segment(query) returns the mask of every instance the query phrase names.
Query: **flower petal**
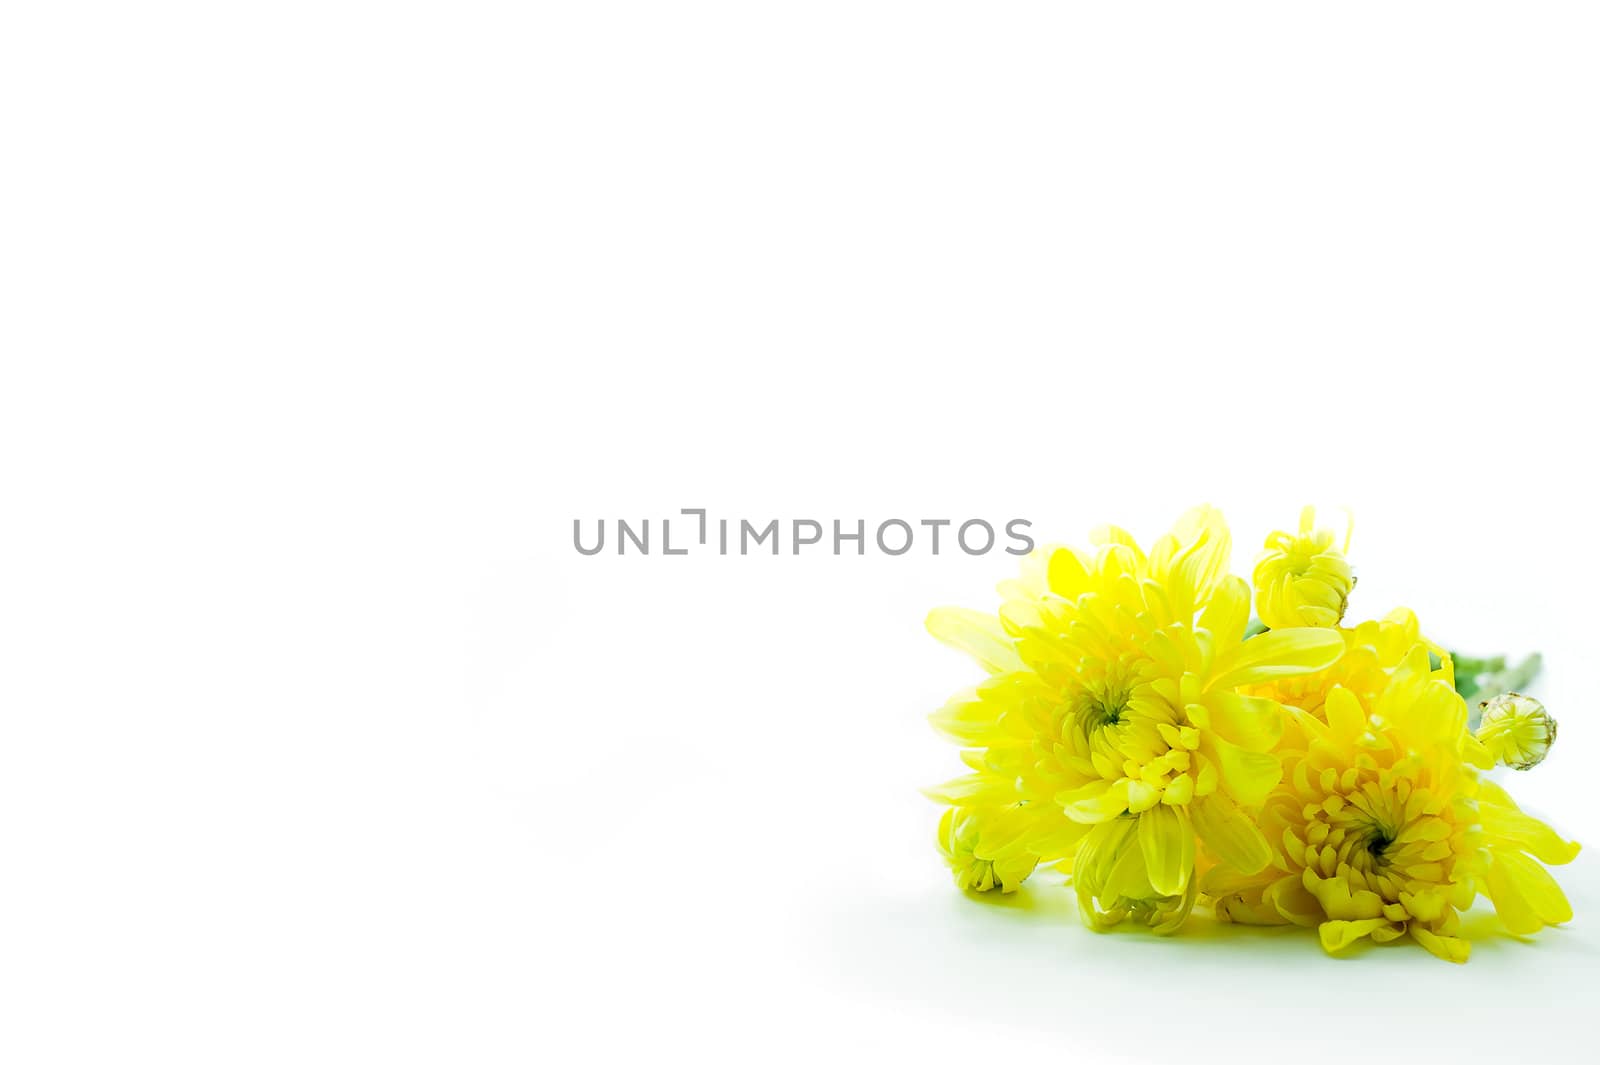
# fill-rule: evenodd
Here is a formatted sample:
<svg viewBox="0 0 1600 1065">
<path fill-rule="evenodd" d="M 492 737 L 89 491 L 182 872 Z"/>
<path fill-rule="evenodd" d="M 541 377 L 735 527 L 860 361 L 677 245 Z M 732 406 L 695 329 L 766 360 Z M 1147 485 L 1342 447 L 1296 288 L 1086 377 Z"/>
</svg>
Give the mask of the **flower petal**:
<svg viewBox="0 0 1600 1065">
<path fill-rule="evenodd" d="M 1284 715 L 1282 705 L 1270 699 L 1239 695 L 1232 692 L 1212 692 L 1203 698 L 1209 711 L 1213 728 L 1227 740 L 1253 751 L 1267 751 L 1273 748 L 1282 735 L 1284 727 Z"/>
<path fill-rule="evenodd" d="M 1198 623 L 1199 627 L 1210 631 L 1216 639 L 1219 646 L 1230 646 L 1241 642 L 1249 619 L 1250 607 L 1250 594 L 1248 584 L 1241 578 L 1229 577 L 1219 583 L 1201 614 Z"/>
<path fill-rule="evenodd" d="M 1301 878 L 1292 875 L 1283 877 L 1266 890 L 1264 899 L 1286 920 L 1305 927 L 1312 927 L 1319 923 L 1325 916 L 1317 899 L 1304 887 Z"/>
<path fill-rule="evenodd" d="M 1221 512 L 1208 504 L 1189 509 L 1174 525 L 1170 535 L 1177 541 L 1178 550 L 1172 561 L 1170 577 L 1162 582 L 1180 586 L 1194 605 L 1200 605 L 1211 595 L 1227 570 L 1231 555 L 1231 536 Z"/>
<path fill-rule="evenodd" d="M 928 632 L 942 642 L 969 655 L 991 673 L 1020 671 L 1025 668 L 1012 642 L 996 617 L 971 609 L 956 607 L 941 607 L 930 612 L 925 622 Z"/>
<path fill-rule="evenodd" d="M 1259 806 L 1282 778 L 1282 765 L 1278 755 L 1247 750 L 1222 738 L 1214 733 L 1208 732 L 1202 741 L 1202 749 L 1213 758 L 1220 773 L 1220 785 L 1236 802 L 1248 807 Z"/>
<path fill-rule="evenodd" d="M 1049 590 L 1055 594 L 1067 599 L 1075 599 L 1091 587 L 1089 574 L 1090 562 L 1071 547 L 1057 547 L 1048 554 L 1047 578 Z"/>
<path fill-rule="evenodd" d="M 1171 806 L 1157 805 L 1143 812 L 1138 819 L 1138 841 L 1143 854 L 1149 882 L 1157 894 L 1172 896 L 1182 894 L 1194 872 L 1195 854 L 1195 837 L 1187 818 Z"/>
<path fill-rule="evenodd" d="M 1208 683 L 1208 690 L 1225 689 L 1319 671 L 1332 665 L 1342 656 L 1345 646 L 1343 637 L 1337 630 L 1316 628 L 1273 629 L 1238 644 L 1219 659 L 1216 673 Z"/>
<path fill-rule="evenodd" d="M 923 794 L 934 801 L 952 805 L 971 806 L 989 806 L 1015 803 L 1018 799 L 1015 782 L 988 774 L 972 774 L 956 778 L 937 786 L 923 789 Z"/>
<path fill-rule="evenodd" d="M 1559 924 L 1572 919 L 1571 906 L 1558 884 L 1542 865 L 1520 852 L 1494 849 L 1485 875 L 1488 891 L 1497 913 L 1509 931 L 1521 935 L 1531 934 L 1548 924 Z"/>
<path fill-rule="evenodd" d="M 1242 873 L 1249 874 L 1265 868 L 1272 858 L 1271 848 L 1258 827 L 1225 795 L 1213 794 L 1190 805 L 1194 827 L 1211 855 Z"/>
<path fill-rule="evenodd" d="M 1096 780 L 1082 786 L 1058 793 L 1054 798 L 1063 808 L 1068 817 L 1080 823 L 1093 824 L 1112 820 L 1127 810 L 1131 780 L 1123 778 L 1116 781 Z"/>
<path fill-rule="evenodd" d="M 1485 833 L 1490 837 L 1491 844 L 1500 843 L 1511 844 L 1513 849 L 1525 851 L 1547 864 L 1567 864 L 1582 850 L 1578 843 L 1565 841 L 1547 824 L 1522 812 L 1508 794 L 1492 781 L 1481 781 L 1479 808 Z"/>
<path fill-rule="evenodd" d="M 1319 927 L 1319 936 L 1324 949 L 1331 953 L 1335 953 L 1370 935 L 1376 930 L 1390 924 L 1384 917 L 1353 921 L 1338 920 L 1323 922 Z"/>
<path fill-rule="evenodd" d="M 1463 963 L 1467 961 L 1470 953 L 1470 942 L 1458 937 L 1441 935 L 1431 932 L 1416 922 L 1412 922 L 1409 927 L 1410 934 L 1419 943 L 1436 956 L 1455 963 Z"/>
<path fill-rule="evenodd" d="M 1347 744 L 1360 736 L 1367 728 L 1367 716 L 1355 694 L 1342 686 L 1335 686 L 1328 693 L 1323 706 L 1330 730 L 1339 741 Z"/>
</svg>

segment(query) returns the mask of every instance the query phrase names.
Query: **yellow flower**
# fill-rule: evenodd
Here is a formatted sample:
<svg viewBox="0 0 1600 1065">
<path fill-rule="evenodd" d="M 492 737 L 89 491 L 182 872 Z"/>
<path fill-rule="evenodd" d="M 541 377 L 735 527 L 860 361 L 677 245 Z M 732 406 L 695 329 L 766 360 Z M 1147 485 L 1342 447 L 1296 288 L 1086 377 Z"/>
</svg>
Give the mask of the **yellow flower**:
<svg viewBox="0 0 1600 1065">
<path fill-rule="evenodd" d="M 1355 581 L 1344 555 L 1348 548 L 1348 526 L 1342 547 L 1335 547 L 1335 533 L 1326 529 L 1314 528 L 1315 509 L 1307 506 L 1301 513 L 1298 533 L 1274 532 L 1266 540 L 1265 551 L 1256 564 L 1252 577 L 1257 614 L 1270 630 L 1298 626 L 1335 627 L 1343 617 Z"/>
<path fill-rule="evenodd" d="M 1419 643 L 1438 656 L 1448 669 L 1449 658 L 1442 648 L 1423 636 L 1415 613 L 1399 607 L 1384 618 L 1337 629 L 1346 645 L 1344 654 L 1330 668 L 1313 673 L 1278 679 L 1248 689 L 1248 693 L 1272 699 L 1327 724 L 1323 701 L 1334 687 L 1342 687 L 1354 693 L 1367 705 L 1389 685 L 1392 673 Z M 1281 748 L 1304 750 L 1310 738 L 1300 728 L 1291 727 L 1285 730 Z M 1291 722 L 1297 722 L 1301 714 L 1291 714 Z"/>
<path fill-rule="evenodd" d="M 1531 697 L 1512 692 L 1494 697 L 1483 704 L 1480 722 L 1476 735 L 1497 763 L 1519 770 L 1527 770 L 1543 761 L 1556 737 L 1557 725 L 1540 701 Z"/>
<path fill-rule="evenodd" d="M 939 846 L 954 874 L 958 886 L 965 890 L 985 892 L 998 887 L 1005 893 L 1012 893 L 1032 873 L 1038 862 L 1037 856 L 1011 846 L 1027 828 L 1027 822 L 1019 807 L 988 809 L 951 808 L 943 815 L 939 827 Z"/>
<path fill-rule="evenodd" d="M 1092 929 L 1106 930 L 1131 916 L 1160 934 L 1174 933 L 1192 911 L 1198 892 L 1199 876 L 1189 875 L 1176 895 L 1159 895 L 1151 882 L 1153 867 L 1163 863 L 1159 853 L 1153 857 L 1147 850 L 1153 840 L 1159 848 L 1161 833 L 1183 815 L 1158 806 L 1149 813 L 1136 817 L 1123 816 L 1095 825 L 1087 835 L 1076 858 L 1073 877 L 1082 916 Z M 1193 835 L 1178 837 L 1177 845 L 1189 849 L 1185 859 L 1193 866 Z"/>
<path fill-rule="evenodd" d="M 1134 914 L 1160 931 L 1174 931 L 1194 904 L 1197 854 L 1246 874 L 1262 870 L 1273 852 L 1250 816 L 1281 778 L 1280 758 L 1273 752 L 1283 728 L 1283 709 L 1272 699 L 1241 694 L 1240 688 L 1330 667 L 1345 650 L 1342 636 L 1326 629 L 1287 628 L 1244 640 L 1250 602 L 1248 585 L 1225 574 L 1231 539 L 1219 513 L 1210 508 L 1196 508 L 1145 553 L 1125 531 L 1109 527 L 1094 534 L 1094 552 L 1048 546 L 1025 561 L 1021 579 L 1003 584 L 999 619 L 960 609 L 935 610 L 927 623 L 934 636 L 971 654 L 994 675 L 976 689 L 958 696 L 934 717 L 935 726 L 970 749 L 962 755 L 974 772 L 929 793 L 941 801 L 968 807 L 1014 807 L 1026 825 L 1012 844 L 1043 860 L 1072 859 L 1074 882 L 1086 924 L 1101 929 Z"/>
<path fill-rule="evenodd" d="M 992 815 L 984 827 L 953 819 L 940 825 L 940 845 L 960 883 L 969 864 L 963 849 L 954 845 L 952 832 L 965 826 L 972 856 L 981 861 L 1016 861 L 1002 872 L 1021 870 L 1013 879 L 1020 884 L 1038 863 L 1055 863 L 1069 860 L 1087 828 L 1067 819 L 1057 805 L 1040 795 L 1051 790 L 1033 769 L 1035 737 L 1054 714 L 1055 698 L 1034 675 L 1021 668 L 1001 674 L 992 660 L 986 663 L 995 676 L 953 698 L 930 718 L 936 729 L 967 748 L 960 757 L 975 772 L 924 791 L 931 799 L 957 807 L 964 818 Z M 941 618 L 941 631 L 954 640 L 957 632 L 977 642 L 984 615 L 952 608 Z M 974 642 L 963 646 L 973 654 L 1016 658 L 1003 636 L 996 636 L 987 650 Z M 972 834 L 976 831 L 984 838 L 981 845 Z M 973 882 L 982 882 L 981 870 Z"/>
<path fill-rule="evenodd" d="M 1518 935 L 1570 919 L 1570 905 L 1541 863 L 1561 864 L 1578 852 L 1542 823 L 1520 812 L 1505 793 L 1479 776 L 1492 762 L 1466 728 L 1466 705 L 1450 684 L 1448 664 L 1431 672 L 1427 646 L 1418 643 L 1394 672 L 1384 690 L 1369 702 L 1341 685 L 1327 691 L 1322 716 L 1298 715 L 1311 740 L 1305 752 L 1287 756 L 1285 780 L 1264 806 L 1260 825 L 1279 847 L 1268 869 L 1252 877 L 1223 869 L 1209 874 L 1202 889 L 1216 897 L 1218 917 L 1248 923 L 1293 923 L 1317 927 L 1324 948 L 1334 953 L 1366 937 L 1383 943 L 1407 935 L 1441 958 L 1465 962 L 1471 945 L 1458 935 L 1460 916 L 1481 889 L 1490 897 L 1505 926 Z"/>
</svg>

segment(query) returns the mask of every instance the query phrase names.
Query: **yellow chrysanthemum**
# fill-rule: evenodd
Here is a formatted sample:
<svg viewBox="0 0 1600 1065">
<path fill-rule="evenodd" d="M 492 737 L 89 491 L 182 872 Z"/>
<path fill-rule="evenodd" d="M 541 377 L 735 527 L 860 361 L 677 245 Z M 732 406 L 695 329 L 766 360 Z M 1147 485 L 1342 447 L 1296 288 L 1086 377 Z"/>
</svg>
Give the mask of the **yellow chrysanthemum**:
<svg viewBox="0 0 1600 1065">
<path fill-rule="evenodd" d="M 1027 819 L 1020 807 L 1001 807 L 986 809 L 953 808 L 944 813 L 939 826 L 939 846 L 954 874 L 958 886 L 965 890 L 985 892 L 998 887 L 1005 893 L 1012 893 L 1032 873 L 1038 862 L 1037 855 L 1010 846 L 1027 828 Z"/>
<path fill-rule="evenodd" d="M 1261 826 L 1279 847 L 1269 868 L 1253 877 L 1222 869 L 1209 873 L 1203 890 L 1216 897 L 1219 917 L 1247 923 L 1293 923 L 1317 927 L 1324 948 L 1334 953 L 1365 937 L 1383 943 L 1407 935 L 1441 958 L 1465 962 L 1471 946 L 1457 935 L 1460 914 L 1482 890 L 1510 930 L 1521 935 L 1572 917 L 1564 895 L 1540 862 L 1560 864 L 1576 856 L 1577 845 L 1564 842 L 1546 825 L 1520 812 L 1505 793 L 1478 775 L 1492 760 L 1466 729 L 1466 706 L 1449 682 L 1448 665 L 1430 671 L 1427 646 L 1415 645 L 1379 694 L 1368 699 L 1338 685 L 1327 691 L 1320 716 L 1298 714 L 1310 741 L 1306 750 L 1286 757 L 1286 778 L 1261 811 Z"/>
<path fill-rule="evenodd" d="M 1257 615 L 1270 630 L 1297 626 L 1334 627 L 1342 620 L 1355 581 L 1344 556 L 1348 549 L 1348 526 L 1342 547 L 1335 547 L 1335 533 L 1315 526 L 1315 509 L 1307 506 L 1301 513 L 1298 533 L 1274 532 L 1266 540 L 1265 551 L 1256 564 L 1252 577 Z"/>
<path fill-rule="evenodd" d="M 1230 539 L 1219 514 L 1208 507 L 1187 513 L 1146 555 L 1126 532 L 1111 527 L 1095 534 L 1093 552 L 1047 547 L 1025 561 L 1021 579 L 1004 585 L 999 619 L 960 609 L 935 610 L 927 623 L 933 635 L 971 654 L 995 676 L 933 716 L 936 727 L 971 748 L 962 755 L 975 772 L 929 794 L 964 808 L 1007 808 L 1027 824 L 1007 845 L 1050 862 L 1072 857 L 1074 881 L 1086 923 L 1101 929 L 1133 914 L 1161 932 L 1176 929 L 1194 903 L 1197 851 L 1244 874 L 1261 870 L 1272 851 L 1249 815 L 1281 779 L 1280 759 L 1273 752 L 1283 728 L 1283 708 L 1269 698 L 1240 694 L 1241 687 L 1328 668 L 1345 649 L 1338 632 L 1292 627 L 1244 640 L 1251 596 L 1243 580 L 1225 576 Z"/>
<path fill-rule="evenodd" d="M 1444 670 L 1450 669 L 1449 658 L 1443 649 L 1422 635 L 1417 617 L 1408 609 L 1398 608 L 1384 618 L 1337 629 L 1346 644 L 1344 654 L 1329 668 L 1318 672 L 1277 679 L 1248 689 L 1248 693 L 1272 699 L 1327 723 L 1323 702 L 1334 687 L 1342 687 L 1354 693 L 1367 705 L 1388 687 L 1393 672 L 1419 643 L 1442 659 Z M 1291 728 L 1286 729 L 1281 747 L 1304 749 L 1309 737 L 1293 725 L 1300 715 L 1291 715 Z M 1447 672 L 1444 678 L 1454 681 Z"/>
</svg>

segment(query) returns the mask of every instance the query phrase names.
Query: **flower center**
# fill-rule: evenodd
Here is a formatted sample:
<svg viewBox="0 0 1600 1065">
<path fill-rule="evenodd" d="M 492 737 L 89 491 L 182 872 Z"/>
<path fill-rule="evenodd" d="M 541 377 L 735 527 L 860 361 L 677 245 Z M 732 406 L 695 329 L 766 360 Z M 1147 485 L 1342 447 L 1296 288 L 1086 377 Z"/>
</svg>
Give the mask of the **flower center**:
<svg viewBox="0 0 1600 1065">
<path fill-rule="evenodd" d="M 1088 693 L 1084 710 L 1085 720 L 1090 730 L 1096 730 L 1109 726 L 1120 724 L 1126 711 L 1130 693 L 1126 689 L 1108 688 Z"/>
<path fill-rule="evenodd" d="M 1287 567 L 1290 573 L 1297 578 L 1304 577 L 1313 569 L 1313 557 L 1317 552 L 1314 544 L 1304 540 L 1297 540 L 1288 553 L 1287 562 Z"/>
</svg>

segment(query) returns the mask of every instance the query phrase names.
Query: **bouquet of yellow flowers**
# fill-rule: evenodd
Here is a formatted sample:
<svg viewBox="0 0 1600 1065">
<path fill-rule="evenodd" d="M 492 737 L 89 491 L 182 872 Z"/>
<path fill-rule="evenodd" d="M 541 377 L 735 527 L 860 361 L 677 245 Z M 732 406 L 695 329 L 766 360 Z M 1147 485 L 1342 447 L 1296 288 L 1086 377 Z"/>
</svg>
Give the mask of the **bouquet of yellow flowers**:
<svg viewBox="0 0 1600 1065">
<path fill-rule="evenodd" d="M 1497 763 L 1524 770 L 1541 761 L 1555 735 L 1555 724 L 1535 699 L 1495 689 L 1507 678 L 1524 682 L 1537 661 L 1507 670 L 1503 660 L 1481 661 L 1459 679 L 1451 655 L 1424 635 L 1409 609 L 1349 627 L 1343 617 L 1355 582 L 1341 538 L 1304 510 L 1297 531 L 1272 533 L 1248 583 L 1227 573 L 1231 534 L 1218 511 L 1205 506 L 1189 512 L 1147 552 L 1118 527 L 1098 529 L 1089 550 L 1046 545 L 1024 559 L 1019 578 L 1002 583 L 998 617 L 960 608 L 937 608 L 926 621 L 934 637 L 971 655 L 991 676 L 931 715 L 935 727 L 960 745 L 969 772 L 927 793 L 949 807 L 939 823 L 939 845 L 963 890 L 1011 892 L 1043 863 L 1067 872 L 1085 924 L 1100 931 L 1131 918 L 1163 934 L 1178 930 L 1202 898 L 1222 921 L 1313 927 L 1330 953 L 1366 938 L 1382 943 L 1408 936 L 1441 959 L 1466 961 L 1459 915 L 1484 893 L 1508 930 L 1521 936 L 1572 918 L 1567 899 L 1545 866 L 1569 862 L 1580 848 L 1525 812 L 1487 774 Z"/>
</svg>

